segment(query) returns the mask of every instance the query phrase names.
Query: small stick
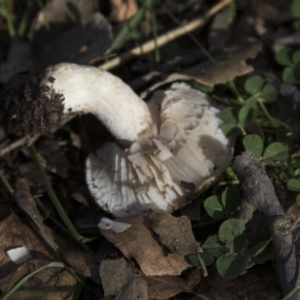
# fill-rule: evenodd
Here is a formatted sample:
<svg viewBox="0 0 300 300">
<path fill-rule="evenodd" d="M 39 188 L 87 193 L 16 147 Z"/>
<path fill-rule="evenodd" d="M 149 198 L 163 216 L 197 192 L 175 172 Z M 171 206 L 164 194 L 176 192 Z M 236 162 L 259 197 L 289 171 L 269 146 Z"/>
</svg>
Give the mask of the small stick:
<svg viewBox="0 0 300 300">
<path fill-rule="evenodd" d="M 42 133 L 37 133 L 34 135 L 27 135 L 13 142 L 7 146 L 1 149 L 0 150 L 0 157 L 1 157 L 18 148 L 24 146 L 30 146 L 42 136 L 44 132 L 40 132 Z M 76 115 L 75 114 L 71 114 L 64 117 L 59 125 L 53 128 L 49 128 L 47 132 L 54 133 L 68 122 L 73 119 Z"/>
<path fill-rule="evenodd" d="M 112 69 L 125 63 L 131 59 L 137 56 L 143 55 L 152 51 L 157 47 L 161 47 L 190 32 L 196 29 L 201 27 L 213 16 L 229 4 L 233 0 L 223 0 L 217 4 L 210 9 L 203 17 L 190 21 L 190 22 L 168 32 L 158 37 L 156 41 L 152 40 L 145 43 L 140 46 L 136 47 L 121 55 L 116 57 L 113 59 L 99 66 L 99 68 L 106 70 Z"/>
<path fill-rule="evenodd" d="M 1 157 L 18 148 L 25 145 L 30 145 L 34 142 L 39 138 L 40 134 L 33 136 L 26 136 L 19 139 L 13 142 L 7 146 L 1 149 L 0 150 L 0 157 Z"/>
<path fill-rule="evenodd" d="M 233 168 L 242 185 L 243 195 L 239 219 L 245 223 L 251 219 L 255 209 L 259 209 L 263 214 L 273 242 L 273 249 L 276 259 L 277 276 L 284 295 L 288 294 L 294 287 L 300 283 L 299 272 L 299 263 L 295 247 L 291 230 L 291 222 L 287 217 L 277 197 L 272 183 L 265 171 L 254 159 L 250 154 L 244 152 L 234 160 Z M 298 294 L 294 299 L 300 299 L 300 294 Z"/>
</svg>

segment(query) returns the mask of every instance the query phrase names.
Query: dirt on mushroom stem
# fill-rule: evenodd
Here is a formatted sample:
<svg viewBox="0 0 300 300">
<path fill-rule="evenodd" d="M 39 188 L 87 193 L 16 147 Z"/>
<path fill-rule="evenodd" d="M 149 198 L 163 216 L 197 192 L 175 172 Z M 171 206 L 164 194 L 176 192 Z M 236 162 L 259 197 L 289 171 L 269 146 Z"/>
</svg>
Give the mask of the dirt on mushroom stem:
<svg viewBox="0 0 300 300">
<path fill-rule="evenodd" d="M 33 136 L 37 134 L 41 134 L 45 132 L 49 132 L 53 129 L 58 127 L 62 124 L 66 117 L 63 113 L 63 96 L 58 93 L 49 93 L 49 87 L 40 83 L 45 73 L 43 73 L 39 76 L 31 76 L 23 73 L 13 76 L 7 83 L 1 97 L 0 106 L 0 123 L 5 126 L 8 134 L 18 136 L 22 136 L 26 135 Z M 48 80 L 53 80 L 50 76 Z"/>
</svg>

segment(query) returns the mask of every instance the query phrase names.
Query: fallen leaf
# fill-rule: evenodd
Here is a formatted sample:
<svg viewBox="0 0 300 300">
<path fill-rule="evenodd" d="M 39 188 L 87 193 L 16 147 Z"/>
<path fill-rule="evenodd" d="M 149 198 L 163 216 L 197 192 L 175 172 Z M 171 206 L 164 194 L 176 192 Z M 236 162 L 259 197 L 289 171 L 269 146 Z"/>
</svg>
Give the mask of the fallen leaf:
<svg viewBox="0 0 300 300">
<path fill-rule="evenodd" d="M 15 38 L 13 39 L 9 50 L 7 56 L 7 61 L 0 63 L 0 83 L 6 83 L 10 77 L 14 75 L 22 72 L 26 72 L 29 70 L 36 71 L 36 63 L 29 43 L 23 40 Z"/>
<path fill-rule="evenodd" d="M 25 211 L 35 224 L 39 230 L 43 230 L 44 228 L 43 222 L 43 218 L 37 208 L 36 203 L 31 194 L 28 183 L 27 182 L 24 178 L 18 178 L 16 183 L 15 192 L 15 198 L 18 205 L 23 211 Z"/>
<path fill-rule="evenodd" d="M 99 284 L 101 284 L 101 282 L 99 274 L 99 264 L 96 263 L 93 256 L 92 255 L 85 252 L 74 250 L 70 248 L 65 248 L 64 250 L 63 257 L 74 270 L 77 273 L 86 277 L 90 278 L 94 281 Z"/>
<path fill-rule="evenodd" d="M 102 14 L 96 12 L 90 16 L 89 22 L 84 25 L 78 24 L 78 23 L 71 28 L 58 33 L 56 38 L 40 45 L 34 45 L 33 48 L 40 63 L 44 67 L 62 62 L 71 62 L 79 64 L 87 64 L 92 60 L 102 55 L 111 45 L 111 33 L 109 24 Z M 39 43 L 41 37 L 37 37 Z M 51 22 L 50 27 L 51 29 Z"/>
<path fill-rule="evenodd" d="M 148 289 L 149 299 L 154 299 L 161 300 L 168 299 L 182 292 L 188 293 L 190 290 L 191 292 L 190 288 L 185 280 L 179 277 L 178 277 L 166 275 L 157 277 L 159 276 L 150 277 L 145 276 L 141 277 L 148 283 Z"/>
<path fill-rule="evenodd" d="M 112 35 L 110 25 L 103 15 L 99 12 L 97 3 L 93 0 L 52 0 L 47 3 L 42 10 L 39 11 L 32 23 L 28 35 L 28 41 L 21 40 L 16 38 L 13 41 L 7 56 L 7 60 L 0 64 L 0 83 L 5 83 L 13 76 L 21 72 L 27 72 L 38 73 L 50 65 L 62 62 L 72 62 L 80 64 L 86 64 L 95 59 L 99 59 L 112 44 Z"/>
<path fill-rule="evenodd" d="M 136 276 L 134 265 L 133 263 L 127 263 L 124 258 L 120 258 L 113 260 L 105 260 L 101 263 L 100 268 L 100 274 L 105 297 L 113 297 L 120 300 L 134 299 L 145 300 L 149 299 L 148 294 L 147 283 L 141 278 Z"/>
<path fill-rule="evenodd" d="M 211 24 L 209 34 L 209 41 L 210 49 L 224 49 L 227 41 L 231 34 L 231 32 L 229 28 L 232 23 L 233 19 L 232 8 L 228 6 L 229 7 L 226 7 L 215 16 Z"/>
<path fill-rule="evenodd" d="M 282 299 L 282 295 L 278 286 L 277 285 L 277 281 L 275 275 L 273 271 L 269 273 L 265 266 L 261 275 L 251 273 L 228 279 L 222 277 L 218 274 L 216 270 L 210 272 L 210 276 L 202 279 L 199 289 L 203 291 L 204 290 L 203 294 L 210 299 L 223 300 L 233 300 L 246 299 L 253 300 L 257 299 L 272 300 L 277 300 Z"/>
<path fill-rule="evenodd" d="M 28 226 L 19 220 L 16 215 L 12 214 L 0 222 L 0 289 L 3 295 L 9 291 L 12 286 L 24 276 L 54 260 L 51 254 L 44 245 L 37 237 Z M 47 299 L 51 300 L 60 299 L 71 299 L 75 285 L 77 284 L 76 280 L 64 269 L 52 268 L 47 268 L 32 277 L 23 284 L 9 299 L 15 299 L 30 300 L 34 298 L 41 299 L 45 297 L 45 291 L 52 291 L 47 295 Z M 19 266 L 12 262 L 6 254 L 6 250 L 24 245 L 28 251 L 32 254 L 33 258 Z"/>
<path fill-rule="evenodd" d="M 51 172 L 60 176 L 63 178 L 67 178 L 70 165 L 66 155 L 63 151 L 59 146 L 57 141 L 49 138 L 50 139 L 41 140 L 40 142 L 37 146 L 37 150 L 40 162 L 46 168 Z"/>
<path fill-rule="evenodd" d="M 255 43 L 242 46 L 218 57 L 213 61 L 209 61 L 195 66 L 181 73 L 174 73 L 170 75 L 164 80 L 157 83 L 142 93 L 141 97 L 145 98 L 148 95 L 160 87 L 166 84 L 176 81 L 187 81 L 194 80 L 199 83 L 208 86 L 213 86 L 217 84 L 223 84 L 228 82 L 236 77 L 244 75 L 249 73 L 253 71 L 253 67 L 244 63 L 247 59 L 255 58 L 261 49 L 261 43 Z"/>
<path fill-rule="evenodd" d="M 109 18 L 110 21 L 117 22 L 122 22 L 127 20 L 131 18 L 136 14 L 138 10 L 138 6 L 137 5 L 136 0 L 109 0 L 110 4 L 111 10 Z"/>
<path fill-rule="evenodd" d="M 174 217 L 170 214 L 166 212 L 161 210 L 157 211 L 150 210 L 148 213 L 148 218 L 150 222 L 151 227 L 159 237 L 160 242 L 168 248 L 172 253 L 175 253 L 186 256 L 184 255 L 194 254 L 200 252 L 201 250 L 200 244 L 195 240 L 192 230 L 190 220 L 186 216 L 178 217 Z"/>
<path fill-rule="evenodd" d="M 241 76 L 249 73 L 253 71 L 253 66 L 244 64 L 246 60 L 255 58 L 263 46 L 259 43 L 255 43 L 242 46 L 221 56 L 216 58 L 215 61 L 211 62 L 210 61 L 186 70 L 185 74 L 192 76 L 198 82 L 208 86 L 213 86 L 217 84 L 224 84 L 238 76 Z"/>
<path fill-rule="evenodd" d="M 132 258 L 136 260 L 142 271 L 148 276 L 161 275 L 180 275 L 182 271 L 188 268 L 189 266 L 185 261 L 183 255 L 173 254 L 165 255 L 162 248 L 152 234 L 147 225 L 147 221 L 146 217 L 140 216 L 134 216 L 132 217 L 121 218 L 117 221 L 131 224 L 131 227 L 120 233 L 116 233 L 111 230 L 100 230 L 101 234 L 110 242 L 120 249 L 126 258 L 130 259 Z"/>
</svg>

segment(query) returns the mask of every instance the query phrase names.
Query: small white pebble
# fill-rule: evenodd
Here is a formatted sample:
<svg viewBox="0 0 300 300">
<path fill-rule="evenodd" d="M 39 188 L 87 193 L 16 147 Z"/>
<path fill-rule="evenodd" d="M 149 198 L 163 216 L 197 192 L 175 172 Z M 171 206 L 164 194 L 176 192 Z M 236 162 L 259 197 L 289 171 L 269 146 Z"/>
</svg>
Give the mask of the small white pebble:
<svg viewBox="0 0 300 300">
<path fill-rule="evenodd" d="M 6 253 L 10 259 L 10 260 L 16 264 L 21 264 L 27 261 L 33 257 L 30 252 L 29 252 L 25 246 L 21 246 L 21 247 L 14 248 L 6 251 Z"/>
</svg>

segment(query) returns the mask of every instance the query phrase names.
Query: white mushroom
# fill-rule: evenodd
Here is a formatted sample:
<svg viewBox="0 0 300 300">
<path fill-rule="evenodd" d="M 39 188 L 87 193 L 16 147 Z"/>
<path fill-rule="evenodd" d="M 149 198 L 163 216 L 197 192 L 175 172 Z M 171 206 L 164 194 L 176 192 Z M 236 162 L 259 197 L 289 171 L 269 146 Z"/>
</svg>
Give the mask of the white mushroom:
<svg viewBox="0 0 300 300">
<path fill-rule="evenodd" d="M 86 164 L 86 177 L 88 186 L 93 197 L 100 207 L 118 217 L 143 213 L 148 209 L 160 209 L 171 211 L 178 208 L 187 203 L 193 193 L 201 191 L 207 187 L 225 170 L 231 159 L 231 143 L 224 135 L 220 127 L 222 123 L 218 117 L 219 109 L 212 105 L 211 101 L 206 95 L 184 83 L 174 83 L 167 91 L 154 95 L 153 99 L 147 104 L 134 93 L 131 88 L 118 78 L 105 71 L 94 67 L 63 63 L 47 69 L 40 82 L 40 86 L 46 87 L 45 92 L 48 98 L 53 98 L 53 94 L 61 95 L 64 113 L 92 113 L 106 126 L 115 137 L 117 142 L 105 144 L 93 154 L 88 157 Z"/>
</svg>

